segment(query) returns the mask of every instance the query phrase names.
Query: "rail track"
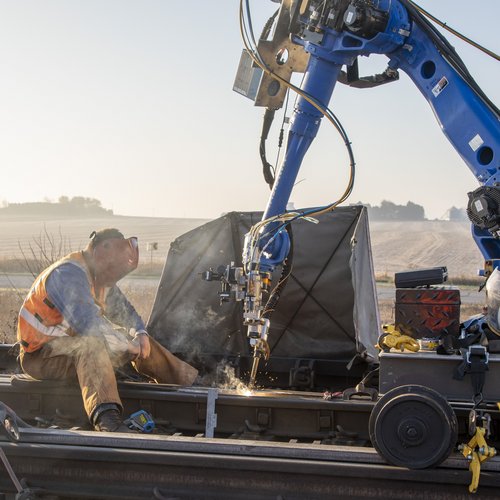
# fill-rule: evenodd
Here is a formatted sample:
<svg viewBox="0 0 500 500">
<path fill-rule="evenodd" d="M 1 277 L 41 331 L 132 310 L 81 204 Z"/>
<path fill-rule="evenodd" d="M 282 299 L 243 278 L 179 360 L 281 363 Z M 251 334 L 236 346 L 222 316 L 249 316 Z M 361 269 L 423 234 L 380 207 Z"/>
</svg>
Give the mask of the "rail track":
<svg viewBox="0 0 500 500">
<path fill-rule="evenodd" d="M 19 443 L 0 443 L 18 477 L 26 479 L 29 485 L 58 498 L 129 499 L 148 498 L 167 499 L 329 499 L 333 498 L 444 499 L 456 499 L 469 498 L 467 487 L 470 481 L 470 474 L 459 457 L 450 457 L 437 469 L 413 471 L 386 465 L 373 449 L 332 445 L 289 443 L 271 443 L 259 441 L 173 436 L 98 435 L 94 432 L 26 429 L 21 431 Z M 484 466 L 479 493 L 473 498 L 498 498 L 498 488 L 500 484 L 500 459 L 493 459 Z M 13 485 L 5 473 L 0 478 L 1 491 L 13 492 Z"/>
<path fill-rule="evenodd" d="M 70 499 L 265 499 L 316 499 L 347 498 L 426 499 L 497 498 L 500 485 L 500 458 L 495 457 L 483 464 L 479 492 L 474 496 L 467 494 L 471 478 L 466 460 L 457 451 L 435 469 L 411 470 L 386 464 L 369 443 L 368 420 L 375 402 L 367 400 L 324 399 L 321 393 L 267 390 L 244 396 L 232 390 L 217 390 L 215 405 L 208 404 L 212 388 L 187 388 L 130 382 L 120 382 L 120 389 L 127 412 L 143 407 L 153 414 L 157 423 L 157 434 L 106 434 L 85 430 L 83 411 L 78 387 L 56 383 L 27 381 L 20 377 L 0 374 L 0 401 L 15 409 L 18 417 L 50 428 L 20 427 L 17 442 L 4 437 L 0 444 L 17 478 L 37 492 L 35 498 Z M 16 492 L 15 485 L 7 473 L 0 475 L 0 491 L 12 495 Z M 458 405 L 455 411 L 464 418 L 469 409 Z M 215 438 L 207 438 L 210 421 Z"/>
</svg>

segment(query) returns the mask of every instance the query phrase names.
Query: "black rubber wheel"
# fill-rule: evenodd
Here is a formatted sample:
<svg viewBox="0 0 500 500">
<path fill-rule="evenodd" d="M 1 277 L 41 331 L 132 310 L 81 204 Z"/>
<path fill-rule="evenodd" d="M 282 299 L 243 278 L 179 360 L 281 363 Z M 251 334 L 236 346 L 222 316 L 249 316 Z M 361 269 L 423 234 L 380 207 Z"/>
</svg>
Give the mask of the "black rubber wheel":
<svg viewBox="0 0 500 500">
<path fill-rule="evenodd" d="M 379 454 L 391 464 L 412 469 L 422 469 L 436 466 L 447 458 L 456 444 L 458 432 L 458 425 L 455 413 L 445 398 L 435 391 L 427 387 L 416 385 L 407 385 L 393 389 L 385 394 L 375 405 L 370 416 L 369 425 L 369 431 L 372 444 Z"/>
</svg>

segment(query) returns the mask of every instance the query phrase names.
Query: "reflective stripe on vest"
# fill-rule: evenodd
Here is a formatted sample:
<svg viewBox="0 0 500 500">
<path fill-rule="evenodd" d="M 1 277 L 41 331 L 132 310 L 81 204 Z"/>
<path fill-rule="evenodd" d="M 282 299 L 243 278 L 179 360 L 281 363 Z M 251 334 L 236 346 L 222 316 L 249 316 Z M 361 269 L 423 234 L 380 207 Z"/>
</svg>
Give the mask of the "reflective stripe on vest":
<svg viewBox="0 0 500 500">
<path fill-rule="evenodd" d="M 49 327 L 46 326 L 41 322 L 32 314 L 28 310 L 23 307 L 20 312 L 20 316 L 31 326 L 41 333 L 48 336 L 65 336 L 69 325 L 64 321 L 61 324 Z"/>
<path fill-rule="evenodd" d="M 71 330 L 70 326 L 61 313 L 48 298 L 45 287 L 45 282 L 54 269 L 63 264 L 71 264 L 76 266 L 84 271 L 88 279 L 92 295 L 95 296 L 91 281 L 90 274 L 83 256 L 81 252 L 74 252 L 55 263 L 48 268 L 39 275 L 32 286 L 24 302 L 19 315 L 17 337 L 24 351 L 29 352 L 33 352 L 39 349 L 47 342 L 57 337 L 74 334 Z"/>
</svg>

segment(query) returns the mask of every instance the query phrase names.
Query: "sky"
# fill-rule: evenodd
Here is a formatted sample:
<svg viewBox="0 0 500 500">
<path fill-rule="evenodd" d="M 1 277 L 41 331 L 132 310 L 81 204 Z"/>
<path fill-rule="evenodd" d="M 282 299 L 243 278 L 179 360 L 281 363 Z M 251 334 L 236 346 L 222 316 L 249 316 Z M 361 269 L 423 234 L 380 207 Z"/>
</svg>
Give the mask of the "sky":
<svg viewBox="0 0 500 500">
<path fill-rule="evenodd" d="M 188 0 L 0 0 L 0 165 L 3 173 L 0 185 L 0 203 L 57 200 L 61 196 L 95 197 L 116 214 L 138 216 L 215 218 L 228 211 L 264 210 L 270 191 L 262 176 L 258 149 L 263 110 L 232 90 L 242 48 L 238 19 L 239 0 Z M 377 89 L 357 90 L 338 84 L 329 103 L 351 138 L 357 164 L 356 185 L 349 201 L 378 205 L 383 199 L 404 205 L 410 200 L 425 207 L 427 218 L 440 218 L 451 206 L 466 207 L 468 192 L 477 188 L 477 181 L 442 133 L 428 104 L 404 73 L 398 82 Z M 319 206 L 337 199 L 344 190 L 348 174 L 348 159 L 344 147 L 332 126 L 325 121 L 303 164 L 290 200 L 298 207 Z M 500 11 L 499 0 L 439 0 L 418 0 L 423 8 L 482 45 L 499 54 L 498 22 Z M 500 99 L 500 63 L 452 36 L 447 35 L 481 87 L 498 107 Z M 256 34 L 278 5 L 269 0 L 250 1 Z M 374 56 L 360 60 L 361 74 L 380 72 L 386 67 L 386 57 Z M 275 159 L 279 126 L 273 127 L 267 145 L 269 160 Z M 277 113 L 276 123 L 281 123 L 282 114 Z"/>
</svg>

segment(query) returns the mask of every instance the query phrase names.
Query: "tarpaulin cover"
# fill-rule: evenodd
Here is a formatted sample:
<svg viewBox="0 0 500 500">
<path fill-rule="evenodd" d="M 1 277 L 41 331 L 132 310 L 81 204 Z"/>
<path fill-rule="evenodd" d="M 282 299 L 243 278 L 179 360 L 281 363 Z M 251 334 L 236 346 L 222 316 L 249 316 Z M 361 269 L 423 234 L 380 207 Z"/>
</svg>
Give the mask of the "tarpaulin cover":
<svg viewBox="0 0 500 500">
<path fill-rule="evenodd" d="M 359 354 L 370 359 L 376 358 L 375 345 L 380 332 L 366 208 L 360 206 L 341 207 L 318 218 L 319 225 L 300 219 L 292 223 L 294 247 L 293 270 L 271 319 L 269 338 L 271 357 L 348 360 Z M 201 272 L 234 262 L 240 266 L 244 236 L 252 225 L 261 219 L 261 213 L 242 213 L 232 212 L 178 237 L 171 245 L 148 324 L 149 333 L 172 351 L 181 354 L 188 359 L 197 355 L 251 355 L 242 318 L 242 302 L 219 303 L 220 283 L 202 281 Z"/>
</svg>

